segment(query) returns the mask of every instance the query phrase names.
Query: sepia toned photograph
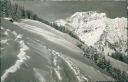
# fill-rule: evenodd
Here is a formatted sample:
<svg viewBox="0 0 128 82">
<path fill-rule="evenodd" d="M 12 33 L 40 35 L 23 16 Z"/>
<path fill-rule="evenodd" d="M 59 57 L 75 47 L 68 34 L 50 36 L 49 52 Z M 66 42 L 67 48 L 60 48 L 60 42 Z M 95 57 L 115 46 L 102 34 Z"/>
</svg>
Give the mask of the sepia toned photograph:
<svg viewBox="0 0 128 82">
<path fill-rule="evenodd" d="M 128 82 L 128 27 L 127 23 L 128 23 L 127 19 L 128 15 L 128 0 L 0 0 L 0 64 L 1 82 Z"/>
</svg>

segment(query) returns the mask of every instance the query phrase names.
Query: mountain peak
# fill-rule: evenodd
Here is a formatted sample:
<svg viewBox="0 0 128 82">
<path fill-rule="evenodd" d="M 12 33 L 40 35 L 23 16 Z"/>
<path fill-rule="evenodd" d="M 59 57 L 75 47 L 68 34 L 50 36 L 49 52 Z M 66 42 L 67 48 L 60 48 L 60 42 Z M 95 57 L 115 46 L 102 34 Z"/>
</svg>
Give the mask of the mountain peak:
<svg viewBox="0 0 128 82">
<path fill-rule="evenodd" d="M 65 26 L 68 28 L 66 29 L 70 28 L 74 29 L 73 32 L 75 32 L 81 41 L 82 41 L 89 46 L 102 46 L 102 48 L 105 43 L 103 43 L 103 42 L 108 41 L 110 44 L 115 45 L 116 48 L 115 48 L 118 52 L 119 48 L 121 51 L 125 51 L 126 47 L 127 39 L 127 18 L 122 17 L 122 18 L 117 17 L 117 18 L 114 19 L 108 18 L 106 14 L 104 13 L 99 13 L 95 11 L 90 11 L 88 12 L 77 12 L 72 15 L 72 16 L 67 18 L 63 20 L 63 19 L 57 21 L 56 23 L 60 25 Z M 101 41 L 103 45 L 99 44 L 96 44 Z M 104 36 L 105 35 L 104 39 L 102 36 Z"/>
<path fill-rule="evenodd" d="M 89 11 L 87 12 L 78 12 L 74 13 L 70 18 L 69 16 L 69 20 L 74 19 L 76 19 L 81 20 L 79 19 L 88 20 L 94 20 L 103 18 L 107 17 L 105 13 L 99 13 L 95 11 Z"/>
</svg>

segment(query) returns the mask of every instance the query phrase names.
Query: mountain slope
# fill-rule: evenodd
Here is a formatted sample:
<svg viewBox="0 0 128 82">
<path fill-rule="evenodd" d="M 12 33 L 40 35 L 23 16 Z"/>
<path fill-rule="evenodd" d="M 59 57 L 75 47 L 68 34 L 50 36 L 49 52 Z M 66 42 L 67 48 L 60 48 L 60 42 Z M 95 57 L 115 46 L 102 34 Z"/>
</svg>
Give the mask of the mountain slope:
<svg viewBox="0 0 128 82">
<path fill-rule="evenodd" d="M 4 19 L 2 19 L 2 23 L 3 33 L 5 33 L 5 34 L 10 32 L 12 36 L 10 36 L 6 35 L 11 38 L 8 39 L 11 40 L 15 43 L 17 42 L 19 48 L 17 48 L 18 53 L 15 53 L 14 57 L 13 54 L 9 54 L 8 49 L 8 48 L 2 49 L 2 53 L 0 57 L 3 61 L 2 63 L 5 67 L 3 69 L 1 77 L 5 76 L 2 81 L 5 82 L 15 81 L 16 82 L 20 81 L 29 82 L 33 81 L 40 82 L 45 82 L 70 81 L 78 82 L 85 81 L 110 81 L 114 80 L 114 79 L 110 77 L 107 73 L 103 71 L 93 63 L 93 62 L 82 56 L 83 51 L 76 46 L 73 41 L 78 41 L 76 40 L 71 41 L 73 38 L 63 33 L 59 32 L 51 27 L 47 25 L 37 21 L 26 19 L 24 19 L 19 22 L 15 22 L 13 23 Z M 7 62 L 3 57 L 8 57 L 8 56 L 12 57 L 17 58 L 19 57 L 18 52 L 19 54 L 21 53 L 24 55 L 21 55 L 24 62 L 19 59 L 15 59 L 11 62 L 8 61 L 12 59 L 8 58 Z M 16 52 L 16 50 L 12 48 L 12 52 Z M 15 63 L 20 60 L 22 62 L 20 63 Z M 26 59 L 25 58 L 26 56 L 30 58 Z M 8 55 L 4 55 L 5 52 Z M 14 45 L 9 43 L 9 45 Z M 18 64 L 18 67 L 14 67 L 17 66 Z M 14 68 L 15 70 L 11 69 Z"/>
</svg>

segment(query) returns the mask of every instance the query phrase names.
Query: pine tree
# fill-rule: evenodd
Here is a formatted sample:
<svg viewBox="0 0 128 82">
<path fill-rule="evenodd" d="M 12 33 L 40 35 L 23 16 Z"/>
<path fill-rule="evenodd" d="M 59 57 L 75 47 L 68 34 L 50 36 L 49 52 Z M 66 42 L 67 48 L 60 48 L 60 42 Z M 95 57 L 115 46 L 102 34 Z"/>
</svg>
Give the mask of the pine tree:
<svg viewBox="0 0 128 82">
<path fill-rule="evenodd" d="M 35 20 L 37 20 L 37 15 L 35 13 L 33 16 L 34 21 Z"/>
<path fill-rule="evenodd" d="M 25 18 L 25 11 L 24 7 L 21 7 L 21 17 L 24 18 Z"/>
<path fill-rule="evenodd" d="M 7 10 L 7 0 L 1 0 L 0 2 L 0 6 L 1 10 L 0 8 L 1 17 L 6 17 L 8 13 Z"/>
<path fill-rule="evenodd" d="M 15 4 L 12 6 L 13 10 L 12 11 L 13 15 L 12 13 L 12 18 L 15 20 L 17 20 L 17 16 L 18 6 L 19 5 Z"/>
</svg>

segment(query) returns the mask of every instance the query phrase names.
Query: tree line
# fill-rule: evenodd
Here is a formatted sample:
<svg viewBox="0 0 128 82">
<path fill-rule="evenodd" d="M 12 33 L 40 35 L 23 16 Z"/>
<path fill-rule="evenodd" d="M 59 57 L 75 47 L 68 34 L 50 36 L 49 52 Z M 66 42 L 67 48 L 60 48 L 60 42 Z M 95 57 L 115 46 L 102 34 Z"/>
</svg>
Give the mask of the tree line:
<svg viewBox="0 0 128 82">
<path fill-rule="evenodd" d="M 49 25 L 58 30 L 64 33 L 66 33 L 70 35 L 72 37 L 78 40 L 80 40 L 78 36 L 73 32 L 70 30 L 66 29 L 66 27 L 64 26 L 59 26 L 55 23 L 49 23 Z M 81 42 L 82 42 L 82 41 L 81 40 Z"/>
<path fill-rule="evenodd" d="M 111 56 L 113 58 L 123 62 L 128 64 L 128 55 L 126 55 L 120 52 L 117 51 L 113 53 L 109 56 Z"/>
<path fill-rule="evenodd" d="M 0 17 L 9 17 L 13 19 L 14 21 L 18 21 L 17 20 L 26 18 L 40 21 L 45 23 L 49 23 L 45 20 L 44 20 L 37 16 L 38 15 L 34 13 L 30 10 L 25 9 L 24 7 L 19 5 L 15 3 L 16 4 L 13 3 L 9 0 L 0 0 Z"/>
<path fill-rule="evenodd" d="M 9 17 L 13 19 L 15 21 L 19 21 L 17 20 L 26 18 L 30 19 L 37 20 L 41 22 L 51 26 L 56 29 L 60 31 L 68 34 L 74 38 L 80 40 L 78 36 L 76 36 L 76 34 L 71 31 L 67 29 L 63 26 L 59 26 L 55 23 L 51 23 L 46 20 L 43 19 L 37 16 L 37 14 L 35 14 L 31 11 L 26 9 L 22 6 L 19 5 L 15 3 L 16 4 L 12 4 L 10 0 L 0 0 L 0 17 Z"/>
<path fill-rule="evenodd" d="M 116 68 L 112 66 L 109 60 L 106 60 L 105 55 L 104 57 L 103 53 L 97 51 L 97 49 L 93 48 L 95 47 L 90 46 L 86 48 L 82 46 L 84 45 L 81 44 L 76 45 L 85 52 L 84 53 L 83 55 L 88 58 L 94 61 L 95 64 L 96 62 L 96 65 L 102 69 L 107 72 L 114 78 L 118 81 L 119 81 L 123 82 L 128 81 L 128 74 L 123 71 L 121 71 L 121 70 Z"/>
</svg>

